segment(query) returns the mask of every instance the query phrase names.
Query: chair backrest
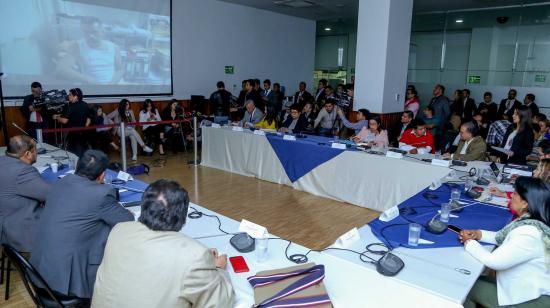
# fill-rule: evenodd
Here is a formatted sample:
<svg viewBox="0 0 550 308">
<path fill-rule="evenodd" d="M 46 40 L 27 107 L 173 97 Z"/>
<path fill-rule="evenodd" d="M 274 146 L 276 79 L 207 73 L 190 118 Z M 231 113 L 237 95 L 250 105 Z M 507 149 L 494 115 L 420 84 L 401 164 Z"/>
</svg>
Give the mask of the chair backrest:
<svg viewBox="0 0 550 308">
<path fill-rule="evenodd" d="M 14 263 L 21 276 L 23 282 L 29 294 L 33 300 L 37 307 L 43 307 L 44 305 L 42 301 L 38 295 L 38 289 L 43 289 L 47 294 L 59 307 L 64 307 L 57 298 L 53 293 L 53 292 L 42 277 L 26 259 L 16 250 L 8 244 L 3 244 L 3 248 L 4 252 L 10 261 Z M 39 288 L 35 283 L 39 284 L 41 286 Z"/>
</svg>

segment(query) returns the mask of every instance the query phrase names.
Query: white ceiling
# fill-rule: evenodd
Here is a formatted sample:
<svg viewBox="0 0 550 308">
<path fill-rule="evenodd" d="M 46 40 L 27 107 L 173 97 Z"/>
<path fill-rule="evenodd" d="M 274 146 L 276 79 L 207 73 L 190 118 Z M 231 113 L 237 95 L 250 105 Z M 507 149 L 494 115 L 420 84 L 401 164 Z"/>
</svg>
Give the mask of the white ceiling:
<svg viewBox="0 0 550 308">
<path fill-rule="evenodd" d="M 221 0 L 219 1 L 229 2 L 290 15 L 315 20 L 321 20 L 345 18 L 357 18 L 357 11 L 359 0 L 257 0 Z M 525 3 L 537 3 L 548 2 L 548 0 L 447 0 L 443 1 L 425 0 L 414 0 L 414 9 L 415 13 L 425 12 L 470 9 L 503 6 L 517 5 Z M 314 5 L 305 7 L 291 7 L 281 4 L 276 4 L 276 2 L 288 2 L 286 1 L 310 2 Z M 363 1 L 381 1 L 379 0 L 360 0 Z"/>
</svg>

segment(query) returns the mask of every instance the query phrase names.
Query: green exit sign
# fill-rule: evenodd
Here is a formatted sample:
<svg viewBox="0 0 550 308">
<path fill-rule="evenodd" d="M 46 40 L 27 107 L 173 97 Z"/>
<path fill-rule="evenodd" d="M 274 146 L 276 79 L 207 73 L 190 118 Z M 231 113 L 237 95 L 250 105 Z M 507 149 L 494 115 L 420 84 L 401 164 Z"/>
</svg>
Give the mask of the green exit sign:
<svg viewBox="0 0 550 308">
<path fill-rule="evenodd" d="M 468 83 L 471 84 L 480 84 L 481 78 L 481 76 L 475 75 L 469 75 L 468 78 Z"/>
<path fill-rule="evenodd" d="M 225 74 L 234 74 L 234 66 L 225 66 Z"/>
<path fill-rule="evenodd" d="M 546 75 L 544 74 L 536 74 L 535 77 L 535 82 L 544 83 L 545 83 L 546 79 Z"/>
</svg>

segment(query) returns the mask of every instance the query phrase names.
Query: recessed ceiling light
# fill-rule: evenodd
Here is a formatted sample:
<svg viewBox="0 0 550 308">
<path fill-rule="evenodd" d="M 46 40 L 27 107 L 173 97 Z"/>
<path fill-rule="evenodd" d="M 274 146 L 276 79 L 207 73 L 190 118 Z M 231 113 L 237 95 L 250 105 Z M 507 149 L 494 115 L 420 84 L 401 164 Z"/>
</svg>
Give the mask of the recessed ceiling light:
<svg viewBox="0 0 550 308">
<path fill-rule="evenodd" d="M 330 31 L 333 30 L 329 27 L 325 27 L 324 30 L 326 31 Z"/>
<path fill-rule="evenodd" d="M 456 19 L 455 22 L 458 23 L 463 23 L 463 19 Z"/>
</svg>

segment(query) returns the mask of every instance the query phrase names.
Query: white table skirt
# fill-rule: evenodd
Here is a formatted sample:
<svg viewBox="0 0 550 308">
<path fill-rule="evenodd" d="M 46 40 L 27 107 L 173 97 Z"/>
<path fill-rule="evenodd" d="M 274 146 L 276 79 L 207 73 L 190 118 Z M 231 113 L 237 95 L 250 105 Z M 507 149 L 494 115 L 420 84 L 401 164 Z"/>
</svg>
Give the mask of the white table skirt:
<svg viewBox="0 0 550 308">
<path fill-rule="evenodd" d="M 256 178 L 275 183 L 288 185 L 296 189 L 320 196 L 380 211 L 385 210 L 406 200 L 435 181 L 443 178 L 451 171 L 447 168 L 440 167 L 409 159 L 394 159 L 365 153 L 357 151 L 347 151 L 322 164 L 293 183 L 289 179 L 284 169 L 266 137 L 254 134 L 250 131 L 236 132 L 226 128 L 214 128 L 204 127 L 202 133 L 202 152 L 201 165 Z"/>
</svg>

